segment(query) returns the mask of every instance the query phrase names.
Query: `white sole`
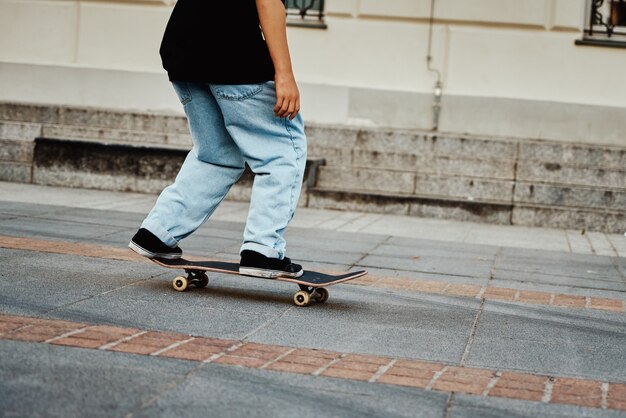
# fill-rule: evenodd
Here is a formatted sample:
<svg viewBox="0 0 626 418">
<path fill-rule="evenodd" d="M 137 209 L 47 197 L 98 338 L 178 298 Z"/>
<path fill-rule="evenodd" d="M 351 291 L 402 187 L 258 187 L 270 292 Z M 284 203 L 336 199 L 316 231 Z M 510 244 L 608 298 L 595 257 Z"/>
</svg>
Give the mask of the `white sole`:
<svg viewBox="0 0 626 418">
<path fill-rule="evenodd" d="M 303 275 L 304 271 L 302 270 L 297 273 L 288 273 L 283 271 L 273 270 L 269 270 L 256 268 L 246 267 L 239 267 L 239 273 L 243 275 L 258 277 L 264 278 L 273 279 L 281 277 L 290 278 L 297 278 Z"/>
<path fill-rule="evenodd" d="M 132 250 L 138 254 L 145 257 L 150 258 L 178 259 L 183 256 L 180 254 L 155 253 L 149 251 L 139 246 L 131 241 L 128 246 Z"/>
</svg>

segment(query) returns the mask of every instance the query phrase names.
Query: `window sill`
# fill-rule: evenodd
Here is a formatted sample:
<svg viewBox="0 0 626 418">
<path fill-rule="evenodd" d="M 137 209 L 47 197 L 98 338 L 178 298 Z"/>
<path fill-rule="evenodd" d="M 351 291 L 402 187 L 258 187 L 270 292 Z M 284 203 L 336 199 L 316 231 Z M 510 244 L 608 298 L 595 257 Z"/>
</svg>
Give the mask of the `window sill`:
<svg viewBox="0 0 626 418">
<path fill-rule="evenodd" d="M 603 39 L 580 39 L 575 41 L 575 45 L 590 46 L 608 47 L 617 48 L 626 48 L 626 41 L 615 41 Z"/>
</svg>

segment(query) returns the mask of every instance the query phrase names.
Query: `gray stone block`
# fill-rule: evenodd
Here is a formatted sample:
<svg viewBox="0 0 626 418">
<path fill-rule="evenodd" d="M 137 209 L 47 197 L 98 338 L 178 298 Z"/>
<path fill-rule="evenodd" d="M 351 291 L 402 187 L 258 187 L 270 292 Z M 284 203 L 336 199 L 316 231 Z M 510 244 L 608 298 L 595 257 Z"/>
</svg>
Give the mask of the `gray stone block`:
<svg viewBox="0 0 626 418">
<path fill-rule="evenodd" d="M 456 175 L 488 178 L 508 180 L 514 180 L 515 162 L 511 160 L 488 160 L 462 159 L 443 157 L 438 157 L 430 160 L 433 167 L 432 172 L 435 173 Z"/>
<path fill-rule="evenodd" d="M 426 153 L 430 154 L 434 153 L 434 143 L 420 132 L 405 130 L 373 129 L 364 129 L 359 132 L 357 143 L 355 145 L 355 149 L 371 151 L 385 152 L 406 153 L 417 155 Z"/>
<path fill-rule="evenodd" d="M 626 190 L 614 189 L 605 189 L 586 187 L 579 187 L 566 185 L 519 182 L 515 188 L 515 194 L 514 198 L 515 202 L 545 205 L 552 205 L 582 208 L 586 208 L 609 209 L 618 211 L 626 208 Z"/>
<path fill-rule="evenodd" d="M 520 159 L 525 160 L 548 162 L 559 162 L 563 164 L 581 167 L 607 168 L 622 169 L 626 166 L 626 148 L 607 145 L 603 146 L 580 144 L 554 143 L 539 141 L 520 141 Z"/>
<path fill-rule="evenodd" d="M 353 167 L 360 167 L 410 171 L 422 173 L 433 173 L 502 179 L 514 179 L 515 160 L 487 160 L 442 156 L 427 154 L 420 155 L 408 153 L 397 153 L 355 149 L 353 153 Z"/>
<path fill-rule="evenodd" d="M 347 168 L 352 166 L 352 159 L 353 161 L 352 152 L 353 154 L 352 148 L 341 148 L 313 145 L 309 144 L 307 148 L 309 158 L 323 158 L 328 166 Z"/>
<path fill-rule="evenodd" d="M 352 152 L 353 158 L 352 165 L 355 167 L 400 170 L 416 172 L 420 170 L 431 168 L 432 167 L 424 167 L 425 159 L 419 155 L 415 154 L 396 152 L 387 152 L 372 150 L 354 149 Z M 333 164 L 329 161 L 329 165 Z"/>
<path fill-rule="evenodd" d="M 18 122 L 45 123 L 57 123 L 59 112 L 59 106 L 53 105 L 44 105 L 24 103 L 0 102 L 0 120 Z"/>
<path fill-rule="evenodd" d="M 515 141 L 490 139 L 476 137 L 472 138 L 463 136 L 439 135 L 420 131 L 395 129 L 391 130 L 375 129 L 361 129 L 356 145 L 358 149 L 383 152 L 391 152 L 420 155 L 438 155 L 452 157 L 466 157 L 470 155 L 479 156 L 484 159 L 515 159 L 517 154 L 517 145 Z"/>
<path fill-rule="evenodd" d="M 312 208 L 341 210 L 366 212 L 371 213 L 380 213 L 400 215 L 406 215 L 409 211 L 409 202 L 403 199 L 387 199 L 371 194 L 357 194 L 346 191 L 324 190 L 316 189 L 308 195 L 308 207 Z"/>
<path fill-rule="evenodd" d="M 33 169 L 33 183 L 41 185 L 71 187 L 105 190 L 118 191 L 136 191 L 134 185 L 134 178 L 122 175 L 104 174 L 75 171 L 66 170 L 58 167 L 52 168 L 35 166 Z"/>
<path fill-rule="evenodd" d="M 488 223 L 499 224 L 503 225 L 510 224 L 511 210 L 511 206 L 477 202 L 446 201 L 442 200 L 432 200 L 434 201 L 417 202 L 410 205 L 409 215 L 423 217 L 443 219 L 452 219 L 462 221 Z"/>
<path fill-rule="evenodd" d="M 28 163 L 12 162 L 4 161 L 0 161 L 0 181 L 6 181 L 22 183 L 32 183 L 32 164 Z"/>
<path fill-rule="evenodd" d="M 365 190 L 387 192 L 412 193 L 414 189 L 415 177 L 414 173 L 397 171 L 366 169 L 354 169 L 350 170 L 328 167 L 320 167 L 318 175 L 317 186 L 325 188 L 335 188 L 359 190 Z"/>
<path fill-rule="evenodd" d="M 352 149 L 355 145 L 359 132 L 358 128 L 339 126 L 329 126 L 312 124 L 308 124 L 305 128 L 308 143 L 310 146 L 314 146 L 338 148 L 345 148 Z"/>
<path fill-rule="evenodd" d="M 445 134 L 430 134 L 426 135 L 435 143 L 435 151 L 438 155 L 455 156 L 463 157 L 466 156 L 471 156 L 482 159 L 506 159 L 511 160 L 517 158 L 518 150 L 518 140 L 513 140 L 506 138 L 491 138 L 483 136 L 468 136 L 470 135 L 457 136 L 443 133 Z"/>
<path fill-rule="evenodd" d="M 533 182 L 556 183 L 572 185 L 592 186 L 601 187 L 626 189 L 626 169 L 609 169 L 582 167 L 565 166 L 558 162 L 547 162 L 525 161 L 519 161 L 517 171 L 517 177 L 519 181 Z"/>
<path fill-rule="evenodd" d="M 130 112 L 96 108 L 61 107 L 59 110 L 58 124 L 67 125 L 88 126 L 93 127 L 139 131 L 159 132 L 184 133 L 188 133 L 188 125 L 185 117 L 167 114 Z"/>
<path fill-rule="evenodd" d="M 597 231 L 622 234 L 626 229 L 626 213 L 622 211 L 590 210 L 561 207 L 545 207 L 516 205 L 513 210 L 512 223 L 515 225 L 559 228 Z"/>
<path fill-rule="evenodd" d="M 0 139 L 0 161 L 19 162 L 24 162 L 31 163 L 33 159 L 34 141 L 12 140 L 4 140 Z"/>
<path fill-rule="evenodd" d="M 153 147 L 139 147 L 124 145 L 82 141 L 68 141 L 48 139 L 41 139 L 36 142 L 35 153 L 35 165 L 41 169 L 46 169 L 50 172 L 56 171 L 63 172 L 90 173 L 107 174 L 113 176 L 136 176 L 140 178 L 170 181 L 175 177 L 187 154 L 187 150 L 168 149 Z"/>
<path fill-rule="evenodd" d="M 190 133 L 182 134 L 171 134 L 167 133 L 166 136 L 166 144 L 185 148 L 190 149 L 193 145 Z"/>
<path fill-rule="evenodd" d="M 37 137 L 41 136 L 41 124 L 37 123 L 13 122 L 6 122 L 0 121 L 0 140 L 23 141 L 32 141 Z"/>
<path fill-rule="evenodd" d="M 512 200 L 514 181 L 501 181 L 476 178 L 425 174 L 417 173 L 416 180 L 415 194 L 437 195 L 465 199 L 471 201 L 476 199 L 481 200 L 497 200 L 507 202 Z"/>
<path fill-rule="evenodd" d="M 488 178 L 508 180 L 513 180 L 515 176 L 515 162 L 511 160 L 493 160 L 467 159 L 463 159 L 444 157 L 438 157 L 429 159 L 425 157 L 426 161 L 423 163 L 427 167 L 432 167 L 430 172 L 434 173 Z"/>
<path fill-rule="evenodd" d="M 105 128 L 95 128 L 83 126 L 57 125 L 53 125 L 45 124 L 43 128 L 42 136 L 46 138 L 55 139 L 72 139 L 85 140 L 126 142 L 142 144 L 165 144 L 167 135 L 163 133 L 144 132 Z"/>
</svg>

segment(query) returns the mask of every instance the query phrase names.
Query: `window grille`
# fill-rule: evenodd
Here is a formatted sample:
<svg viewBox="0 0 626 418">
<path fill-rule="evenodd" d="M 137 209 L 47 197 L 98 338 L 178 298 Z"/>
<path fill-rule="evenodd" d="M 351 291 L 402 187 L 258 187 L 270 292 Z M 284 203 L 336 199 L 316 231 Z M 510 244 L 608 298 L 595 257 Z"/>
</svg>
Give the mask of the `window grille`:
<svg viewBox="0 0 626 418">
<path fill-rule="evenodd" d="M 287 13 L 287 21 L 290 26 L 301 26 L 321 28 L 326 28 L 326 25 L 324 21 L 324 0 L 286 0 L 285 4 Z"/>
<path fill-rule="evenodd" d="M 583 39 L 575 41 L 577 44 L 586 45 L 598 45 L 605 46 L 626 47 L 626 0 L 588 0 L 586 20 Z"/>
</svg>

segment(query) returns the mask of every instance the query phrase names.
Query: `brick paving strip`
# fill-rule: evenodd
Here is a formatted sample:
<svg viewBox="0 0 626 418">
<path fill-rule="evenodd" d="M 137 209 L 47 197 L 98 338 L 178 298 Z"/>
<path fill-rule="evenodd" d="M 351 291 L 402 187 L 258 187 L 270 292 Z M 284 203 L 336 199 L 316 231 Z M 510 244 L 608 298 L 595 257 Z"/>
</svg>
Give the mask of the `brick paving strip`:
<svg viewBox="0 0 626 418">
<path fill-rule="evenodd" d="M 378 277 L 368 275 L 345 283 L 349 285 L 368 286 L 380 288 L 387 288 L 406 291 L 476 298 L 481 299 L 571 308 L 591 309 L 618 312 L 626 312 L 626 302 L 622 300 L 606 298 L 555 293 L 463 284 L 455 284 L 438 281 L 392 277 Z M 0 248 L 18 249 L 52 253 L 93 257 L 105 259 L 153 263 L 145 258 L 137 255 L 127 248 L 123 248 L 91 244 L 44 240 L 38 239 L 7 236 L 0 236 Z M 191 260 L 202 258 L 194 257 L 185 257 Z M 339 273 L 330 271 L 326 273 Z"/>
<path fill-rule="evenodd" d="M 320 350 L 247 342 L 229 339 L 209 338 L 177 333 L 144 330 L 106 325 L 95 325 L 59 320 L 0 314 L 0 340 L 11 340 L 170 358 L 282 372 L 362 381 L 374 384 L 385 384 L 429 390 L 485 396 L 613 410 L 626 410 L 626 383 L 613 382 L 466 367 L 426 361 Z"/>
</svg>

